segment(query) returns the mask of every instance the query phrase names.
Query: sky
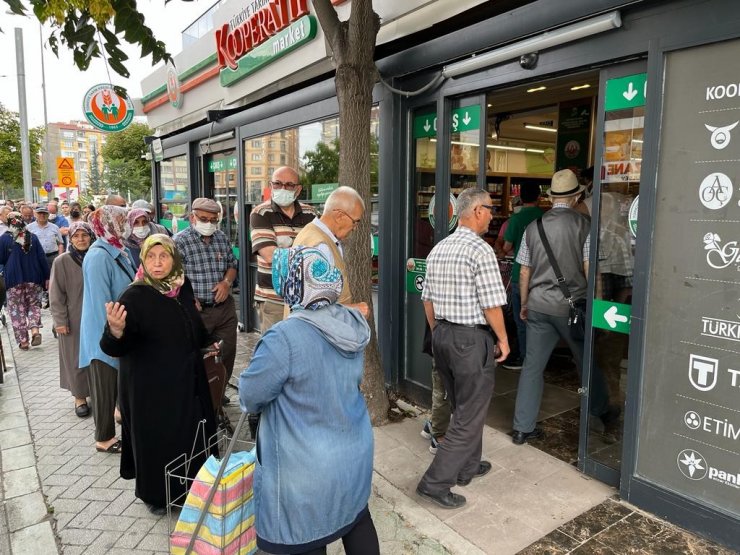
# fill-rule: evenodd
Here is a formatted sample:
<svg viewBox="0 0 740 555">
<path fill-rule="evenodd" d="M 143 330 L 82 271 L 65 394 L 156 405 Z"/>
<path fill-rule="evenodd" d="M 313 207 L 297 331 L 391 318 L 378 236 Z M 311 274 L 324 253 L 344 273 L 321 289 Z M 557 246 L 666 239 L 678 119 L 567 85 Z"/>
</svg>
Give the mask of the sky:
<svg viewBox="0 0 740 555">
<path fill-rule="evenodd" d="M 138 98 L 142 96 L 140 84 L 143 78 L 155 70 L 150 56 L 141 60 L 138 49 L 124 44 L 123 49 L 130 58 L 124 63 L 132 76 L 126 80 L 111 70 L 109 79 L 105 62 L 99 58 L 94 59 L 87 71 L 82 72 L 74 65 L 71 54 L 60 43 L 58 59 L 46 44 L 51 29 L 46 26 L 43 30 L 48 122 L 66 122 L 72 120 L 84 120 L 82 105 L 83 98 L 88 89 L 97 84 L 113 81 L 114 85 L 125 86 L 131 98 Z M 26 91 L 29 127 L 43 126 L 44 122 L 41 65 L 41 48 L 38 21 L 33 16 L 25 17 L 6 13 L 6 4 L 0 1 L 0 52 L 5 52 L 0 57 L 0 103 L 12 111 L 19 111 L 14 28 L 23 29 Z M 145 22 L 153 31 L 157 39 L 163 41 L 173 56 L 182 50 L 181 33 L 186 27 L 213 4 L 216 0 L 194 0 L 190 2 L 172 0 L 165 6 L 164 0 L 139 0 L 138 7 L 145 17 Z"/>
</svg>

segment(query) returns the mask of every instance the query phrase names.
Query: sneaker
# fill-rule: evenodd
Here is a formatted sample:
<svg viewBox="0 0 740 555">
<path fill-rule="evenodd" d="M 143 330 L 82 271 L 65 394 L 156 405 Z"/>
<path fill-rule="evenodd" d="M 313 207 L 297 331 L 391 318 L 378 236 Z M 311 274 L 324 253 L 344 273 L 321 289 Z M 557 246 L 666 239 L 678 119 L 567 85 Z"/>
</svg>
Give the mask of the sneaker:
<svg viewBox="0 0 740 555">
<path fill-rule="evenodd" d="M 432 439 L 433 436 L 432 431 L 432 425 L 430 420 L 425 420 L 422 430 L 420 434 L 423 438 L 428 440 Z"/>
<path fill-rule="evenodd" d="M 508 359 L 502 363 L 502 366 L 507 369 L 517 370 L 522 369 L 523 365 L 523 360 L 518 357 L 516 358 L 512 358 Z"/>
<path fill-rule="evenodd" d="M 429 451 L 432 455 L 436 455 L 439 445 L 442 439 L 442 435 L 438 438 L 435 438 L 433 435 L 430 440 L 430 444 Z"/>
</svg>

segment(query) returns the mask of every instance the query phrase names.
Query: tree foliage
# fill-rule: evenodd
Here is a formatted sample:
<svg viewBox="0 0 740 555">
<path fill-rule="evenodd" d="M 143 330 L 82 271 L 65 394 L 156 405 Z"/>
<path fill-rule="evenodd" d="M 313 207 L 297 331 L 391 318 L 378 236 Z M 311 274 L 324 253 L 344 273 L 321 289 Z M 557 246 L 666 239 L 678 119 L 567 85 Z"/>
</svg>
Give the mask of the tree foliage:
<svg viewBox="0 0 740 555">
<path fill-rule="evenodd" d="M 18 113 L 9 111 L 0 103 L 0 186 L 3 198 L 17 198 L 23 196 L 23 177 L 20 132 L 20 121 Z M 38 172 L 40 168 L 39 154 L 44 133 L 42 128 L 34 128 L 29 131 L 29 140 L 32 169 L 32 173 Z"/>
<path fill-rule="evenodd" d="M 121 40 L 119 36 L 126 42 L 140 47 L 140 58 L 152 55 L 152 65 L 171 59 L 164 43 L 155 39 L 152 31 L 145 23 L 144 15 L 138 11 L 136 0 L 27 0 L 4 0 L 10 11 L 18 15 L 30 15 L 29 8 L 39 21 L 52 27 L 48 43 L 57 56 L 60 44 L 72 52 L 75 65 L 84 72 L 93 58 L 105 58 L 111 69 L 125 78 L 129 78 L 129 72 L 124 63 L 129 58 L 120 48 Z"/>
<path fill-rule="evenodd" d="M 339 140 L 337 138 L 329 144 L 321 142 L 318 143 L 315 150 L 306 151 L 304 155 L 304 176 L 302 180 L 304 188 L 308 188 L 311 184 L 326 183 L 335 183 L 338 181 L 339 169 Z"/>
<path fill-rule="evenodd" d="M 142 123 L 134 123 L 122 131 L 108 136 L 102 152 L 106 173 L 108 188 L 124 195 L 130 192 L 132 199 L 149 198 L 151 189 L 151 163 L 143 158 L 147 149 L 144 141 L 145 137 L 153 134 L 152 128 Z"/>
<path fill-rule="evenodd" d="M 104 175 L 105 171 L 104 166 L 101 170 L 101 155 L 97 148 L 97 146 L 93 144 L 91 147 L 91 154 L 89 178 L 89 184 L 88 186 L 90 194 L 97 195 L 105 193 L 106 188 L 104 180 L 105 176 Z"/>
</svg>

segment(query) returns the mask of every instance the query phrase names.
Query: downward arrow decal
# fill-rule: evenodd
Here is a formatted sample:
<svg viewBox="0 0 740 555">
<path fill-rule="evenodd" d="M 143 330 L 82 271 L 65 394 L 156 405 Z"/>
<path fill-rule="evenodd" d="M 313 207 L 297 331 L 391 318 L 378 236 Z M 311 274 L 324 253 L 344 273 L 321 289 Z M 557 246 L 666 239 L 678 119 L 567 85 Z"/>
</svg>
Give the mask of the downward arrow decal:
<svg viewBox="0 0 740 555">
<path fill-rule="evenodd" d="M 632 82 L 630 82 L 627 91 L 623 92 L 622 94 L 626 100 L 631 101 L 635 98 L 634 97 L 638 94 L 638 92 L 634 87 Z"/>
</svg>

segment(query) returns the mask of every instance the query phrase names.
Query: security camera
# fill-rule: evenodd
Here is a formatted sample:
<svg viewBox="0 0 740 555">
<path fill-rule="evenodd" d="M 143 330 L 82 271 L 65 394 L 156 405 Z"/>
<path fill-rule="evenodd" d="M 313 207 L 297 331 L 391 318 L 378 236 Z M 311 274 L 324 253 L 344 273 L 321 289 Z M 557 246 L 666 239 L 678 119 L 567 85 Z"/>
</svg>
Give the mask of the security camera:
<svg viewBox="0 0 740 555">
<path fill-rule="evenodd" d="M 524 69 L 530 70 L 534 69 L 537 65 L 538 60 L 539 56 L 537 52 L 533 52 L 528 54 L 522 55 L 519 60 L 520 66 Z"/>
</svg>

